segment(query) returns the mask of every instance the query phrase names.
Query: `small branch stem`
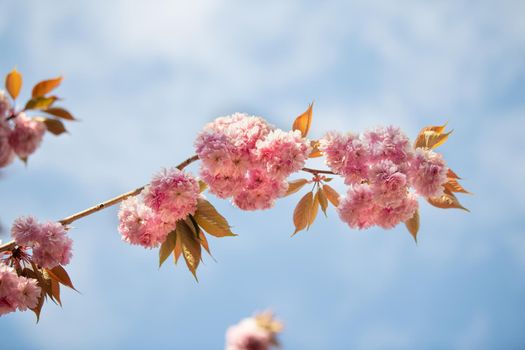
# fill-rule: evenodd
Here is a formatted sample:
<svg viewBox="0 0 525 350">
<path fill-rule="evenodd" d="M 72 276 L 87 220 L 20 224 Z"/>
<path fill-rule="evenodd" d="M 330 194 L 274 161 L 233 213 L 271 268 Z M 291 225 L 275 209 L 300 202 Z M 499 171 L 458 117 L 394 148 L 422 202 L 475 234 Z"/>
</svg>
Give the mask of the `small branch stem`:
<svg viewBox="0 0 525 350">
<path fill-rule="evenodd" d="M 327 170 L 323 170 L 315 169 L 305 167 L 300 170 L 311 173 L 315 175 L 318 174 L 327 174 L 334 175 L 336 174 L 331 171 Z"/>
</svg>

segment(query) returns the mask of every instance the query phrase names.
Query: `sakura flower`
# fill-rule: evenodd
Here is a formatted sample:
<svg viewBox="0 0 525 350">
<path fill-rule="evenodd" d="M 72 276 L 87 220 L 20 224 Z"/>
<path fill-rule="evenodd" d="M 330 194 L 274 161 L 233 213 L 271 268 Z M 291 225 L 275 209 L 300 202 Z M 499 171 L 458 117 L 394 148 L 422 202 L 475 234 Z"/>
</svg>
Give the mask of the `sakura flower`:
<svg viewBox="0 0 525 350">
<path fill-rule="evenodd" d="M 24 312 L 27 308 L 31 309 L 36 307 L 38 303 L 38 300 L 41 294 L 41 288 L 37 284 L 37 280 L 32 278 L 28 278 L 22 276 L 18 277 L 19 281 L 17 286 L 19 295 L 18 306 L 19 310 Z"/>
<path fill-rule="evenodd" d="M 232 326 L 227 330 L 226 337 L 226 350 L 268 350 L 272 345 L 273 334 L 267 330 L 259 326 L 255 318 L 245 318 L 236 325 Z"/>
<path fill-rule="evenodd" d="M 412 161 L 409 168 L 409 176 L 410 182 L 419 195 L 426 197 L 435 197 L 441 195 L 443 192 L 443 185 L 447 180 L 447 173 L 448 169 L 441 155 L 431 150 L 418 148 Z"/>
<path fill-rule="evenodd" d="M 0 90 L 0 120 L 3 120 L 7 115 L 11 108 L 11 106 L 9 102 L 9 100 L 5 92 L 6 91 Z"/>
<path fill-rule="evenodd" d="M 253 169 L 248 172 L 243 184 L 242 190 L 234 196 L 233 203 L 242 210 L 259 210 L 271 208 L 274 204 L 275 200 L 285 194 L 289 184 L 283 180 L 273 178 L 266 172 L 259 169 Z"/>
<path fill-rule="evenodd" d="M 185 218 L 190 214 L 194 214 L 197 207 L 197 200 L 199 193 L 199 187 L 198 183 L 193 176 L 185 173 L 176 168 L 165 169 L 155 175 L 145 192 L 144 197 L 144 203 L 152 209 L 165 223 L 174 224 L 179 220 Z"/>
<path fill-rule="evenodd" d="M 37 284 L 37 280 L 31 278 L 27 278 L 23 276 L 18 276 L 15 270 L 1 262 L 0 263 L 0 316 L 17 310 L 24 311 L 28 308 L 33 308 L 37 306 L 38 300 L 41 293 L 41 289 Z"/>
<path fill-rule="evenodd" d="M 377 207 L 374 202 L 374 193 L 370 185 L 366 184 L 360 184 L 356 185 L 352 185 L 348 191 L 346 196 L 340 203 L 337 209 L 340 218 L 352 228 L 365 229 L 370 227 L 375 224 Z"/>
<path fill-rule="evenodd" d="M 23 112 L 18 114 L 14 120 L 15 124 L 14 130 L 9 134 L 9 143 L 17 155 L 22 158 L 26 158 L 30 155 L 37 149 L 41 142 L 46 129 L 45 125 L 40 121 L 27 117 Z"/>
<path fill-rule="evenodd" d="M 59 265 L 65 265 L 69 264 L 72 254 L 72 240 L 66 236 L 66 229 L 62 224 L 55 222 L 45 222 L 41 224 L 40 231 L 40 238 L 30 245 L 33 249 L 33 261 L 42 267 L 47 268 L 52 268 Z"/>
<path fill-rule="evenodd" d="M 302 138 L 300 131 L 293 131 L 285 132 L 279 129 L 270 132 L 264 140 L 258 140 L 256 152 L 259 161 L 265 166 L 268 173 L 272 174 L 273 177 L 283 179 L 287 177 L 292 173 L 302 169 L 311 151 L 308 140 Z"/>
<path fill-rule="evenodd" d="M 394 227 L 400 223 L 410 219 L 418 208 L 418 204 L 416 196 L 412 193 L 407 193 L 406 197 L 396 206 L 388 206 L 377 209 L 376 218 L 376 224 L 386 229 L 389 229 Z"/>
<path fill-rule="evenodd" d="M 350 133 L 343 135 L 333 132 L 329 132 L 319 141 L 320 145 L 319 149 L 326 155 L 326 162 L 333 172 L 345 176 L 345 184 L 357 184 L 361 182 L 363 178 L 366 178 L 368 169 L 367 164 L 369 156 L 368 149 L 359 137 L 359 135 Z"/>
<path fill-rule="evenodd" d="M 399 128 L 391 126 L 386 127 L 381 127 L 365 132 L 363 136 L 364 142 L 369 146 L 370 154 L 373 160 L 389 160 L 397 165 L 401 165 L 409 161 L 412 156 L 413 152 L 409 139 Z"/>
<path fill-rule="evenodd" d="M 15 154 L 9 142 L 9 135 L 11 131 L 6 121 L 0 120 L 0 168 L 5 166 L 11 163 L 14 158 Z M 1 113 L 0 118 L 2 118 Z"/>
<path fill-rule="evenodd" d="M 33 217 L 29 216 L 19 218 L 15 220 L 11 230 L 11 233 L 17 244 L 31 248 L 33 252 L 33 261 L 41 267 L 48 268 L 52 268 L 59 265 L 67 265 L 70 261 L 72 254 L 72 245 L 73 241 L 66 235 L 66 229 L 62 224 L 55 222 L 46 222 L 40 223 Z"/>
<path fill-rule="evenodd" d="M 216 175 L 212 175 L 207 169 L 202 169 L 200 174 L 203 181 L 209 186 L 210 192 L 214 194 L 220 198 L 228 198 L 237 194 L 242 190 L 242 186 L 239 185 L 243 183 L 244 176 L 238 176 L 222 175 L 220 174 Z"/>
<path fill-rule="evenodd" d="M 395 206 L 401 203 L 401 202 L 406 196 L 408 189 L 408 183 L 406 175 L 399 170 L 399 167 L 390 160 L 383 160 L 370 165 L 369 177 L 374 193 L 376 204 L 383 206 Z"/>
<path fill-rule="evenodd" d="M 118 215 L 119 219 L 119 225 L 118 229 L 122 236 L 123 240 L 131 244 L 140 245 L 147 248 L 151 248 L 159 246 L 166 238 L 168 233 L 175 228 L 175 225 L 169 225 L 164 223 L 159 216 L 154 213 L 152 209 L 145 205 L 141 198 L 135 196 L 129 198 L 122 202 Z"/>
</svg>

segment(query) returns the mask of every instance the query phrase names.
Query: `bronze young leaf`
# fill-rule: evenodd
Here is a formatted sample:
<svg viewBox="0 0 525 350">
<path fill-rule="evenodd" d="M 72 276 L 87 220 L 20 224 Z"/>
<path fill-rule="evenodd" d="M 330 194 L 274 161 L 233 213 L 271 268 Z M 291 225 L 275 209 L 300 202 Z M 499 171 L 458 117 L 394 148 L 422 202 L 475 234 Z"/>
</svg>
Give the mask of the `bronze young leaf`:
<svg viewBox="0 0 525 350">
<path fill-rule="evenodd" d="M 177 238 L 176 232 L 177 231 L 173 230 L 168 235 L 166 239 L 162 244 L 159 250 L 159 268 L 169 256 L 172 252 L 174 250 Z M 177 225 L 178 227 L 178 222 Z"/>
<path fill-rule="evenodd" d="M 309 182 L 307 179 L 296 179 L 298 180 L 289 181 L 288 184 L 288 189 L 285 195 L 285 196 L 289 196 L 290 195 L 297 192 Z"/>
<path fill-rule="evenodd" d="M 298 130 L 300 131 L 303 138 L 306 137 L 310 128 L 312 117 L 313 101 L 309 106 L 307 110 L 296 118 L 293 124 L 292 130 Z"/>
<path fill-rule="evenodd" d="M 15 69 L 14 69 L 9 73 L 7 75 L 5 81 L 5 85 L 6 89 L 14 101 L 18 96 L 20 92 L 22 85 L 22 75 Z"/>
<path fill-rule="evenodd" d="M 33 87 L 32 92 L 32 97 L 38 97 L 43 96 L 54 89 L 59 86 L 62 81 L 63 77 L 58 77 L 56 78 L 42 81 L 38 83 Z"/>
<path fill-rule="evenodd" d="M 405 224 L 408 230 L 413 237 L 416 243 L 417 243 L 417 236 L 419 229 L 420 225 L 420 221 L 419 210 L 416 210 L 416 211 L 412 217 L 413 218 L 411 218 L 405 222 Z"/>
<path fill-rule="evenodd" d="M 310 191 L 301 198 L 296 207 L 293 214 L 293 219 L 295 227 L 295 232 L 291 235 L 293 235 L 307 227 L 310 217 L 310 212 L 312 208 L 313 200 L 313 193 Z"/>
<path fill-rule="evenodd" d="M 199 225 L 201 227 L 207 232 L 212 235 L 217 237 L 234 236 L 236 235 L 231 231 L 228 223 L 224 217 L 220 214 L 218 212 L 212 204 L 203 198 L 198 198 L 197 210 L 194 216 L 195 219 Z"/>
</svg>

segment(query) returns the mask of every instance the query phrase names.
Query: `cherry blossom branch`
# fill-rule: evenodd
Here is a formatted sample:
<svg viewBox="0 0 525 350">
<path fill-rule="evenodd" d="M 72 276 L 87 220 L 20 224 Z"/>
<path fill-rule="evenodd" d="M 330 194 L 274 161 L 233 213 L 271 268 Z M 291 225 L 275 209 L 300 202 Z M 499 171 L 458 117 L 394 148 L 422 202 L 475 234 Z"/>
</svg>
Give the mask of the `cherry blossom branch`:
<svg viewBox="0 0 525 350">
<path fill-rule="evenodd" d="M 131 191 L 122 194 L 84 210 L 58 221 L 60 223 L 65 226 L 70 224 L 77 220 L 95 213 L 119 203 L 130 197 L 137 195 L 144 190 L 145 186 L 141 186 Z M 181 163 L 176 167 L 181 170 L 199 159 L 197 155 L 194 155 Z M 335 175 L 332 171 L 308 168 L 306 167 L 301 170 L 317 175 L 318 174 L 328 174 Z M 16 246 L 15 241 L 10 241 L 0 246 L 0 252 L 13 250 Z"/>
<path fill-rule="evenodd" d="M 65 218 L 58 221 L 60 223 L 65 226 L 70 224 L 77 220 L 107 208 L 121 202 L 129 197 L 137 195 L 146 187 L 142 186 L 133 190 L 117 196 L 94 206 Z M 197 160 L 198 160 L 198 156 L 194 155 L 181 163 L 176 167 L 180 170 L 184 169 L 186 167 Z M 0 252 L 12 250 L 14 249 L 16 245 L 15 241 L 10 241 L 0 246 Z"/>
</svg>

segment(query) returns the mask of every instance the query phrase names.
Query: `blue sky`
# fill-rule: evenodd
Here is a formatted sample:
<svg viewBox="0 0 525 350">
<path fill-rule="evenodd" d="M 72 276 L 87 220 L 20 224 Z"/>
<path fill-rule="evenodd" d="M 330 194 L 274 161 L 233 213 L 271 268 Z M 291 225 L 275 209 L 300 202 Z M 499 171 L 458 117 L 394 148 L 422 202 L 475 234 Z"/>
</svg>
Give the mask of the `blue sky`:
<svg viewBox="0 0 525 350">
<path fill-rule="evenodd" d="M 225 1 L 0 1 L 0 72 L 7 72 L 16 65 L 26 78 L 25 97 L 31 83 L 62 73 L 66 79 L 58 92 L 81 122 L 70 125 L 71 136 L 47 137 L 27 168 L 18 162 L 2 172 L 0 212 L 4 227 L 19 215 L 33 214 L 43 219 L 58 219 L 147 182 L 159 168 L 174 165 L 192 153 L 193 138 L 203 125 L 217 116 L 240 111 L 262 116 L 280 128 L 289 128 L 295 116 L 316 100 L 311 137 L 317 138 L 330 129 L 359 131 L 381 124 L 396 124 L 413 137 L 421 127 L 446 121 L 455 130 L 452 138 L 440 150 L 474 196 L 462 196 L 462 202 L 473 212 L 439 210 L 421 202 L 422 227 L 417 247 L 403 226 L 390 230 L 353 231 L 340 222 L 332 209 L 327 220 L 320 217 L 309 231 L 290 238 L 293 207 L 300 197 L 285 198 L 271 211 L 243 213 L 225 201 L 210 197 L 234 227 L 240 237 L 209 240 L 217 263 L 208 258 L 200 269 L 198 285 L 185 268 L 166 265 L 157 270 L 157 252 L 125 245 L 117 232 L 117 207 L 74 223 L 75 256 L 68 269 L 81 294 L 63 291 L 63 309 L 47 303 L 38 326 L 31 313 L 12 314 L 0 319 L 2 345 L 19 349 L 140 349 L 145 348 L 222 349 L 225 328 L 255 311 L 272 308 L 287 325 L 282 338 L 285 349 L 492 349 L 525 347 L 524 319 L 525 295 L 525 189 L 525 158 L 521 143 L 525 122 L 525 22 L 521 17 L 525 10 L 523 1 L 364 1 L 340 2 L 268 1 L 256 3 Z"/>
</svg>

